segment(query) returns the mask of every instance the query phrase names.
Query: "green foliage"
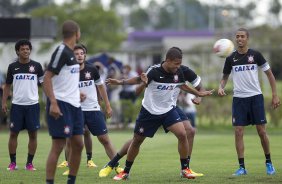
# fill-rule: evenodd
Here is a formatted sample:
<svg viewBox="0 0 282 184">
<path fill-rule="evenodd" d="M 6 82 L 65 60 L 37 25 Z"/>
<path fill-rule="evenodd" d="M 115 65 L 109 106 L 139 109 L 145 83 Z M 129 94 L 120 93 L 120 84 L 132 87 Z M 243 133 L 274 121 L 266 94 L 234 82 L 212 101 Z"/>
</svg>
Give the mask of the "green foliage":
<svg viewBox="0 0 282 184">
<path fill-rule="evenodd" d="M 21 11 L 26 12 L 30 12 L 32 9 L 48 5 L 49 4 L 55 3 L 54 2 L 54 0 L 26 0 L 21 6 Z"/>
<path fill-rule="evenodd" d="M 119 1 L 115 0 L 112 0 L 110 4 L 110 5 L 112 8 L 116 8 L 120 6 L 131 7 L 135 7 L 133 6 L 137 7 L 135 6 L 139 7 L 139 5 L 138 1 L 134 0 L 117 0 Z"/>
<path fill-rule="evenodd" d="M 274 29 L 268 26 L 264 25 L 256 28 L 251 31 L 251 38 L 252 44 L 250 45 L 260 48 L 261 52 L 269 53 L 269 58 L 267 58 L 271 66 L 272 71 L 276 79 L 282 80 L 282 70 L 281 72 L 282 65 L 282 61 L 281 63 L 282 58 L 282 54 L 281 50 L 282 44 L 282 27 L 281 27 Z"/>
<path fill-rule="evenodd" d="M 197 107 L 198 112 L 197 113 L 197 122 L 199 127 L 204 127 L 208 128 L 217 127 L 227 127 L 232 126 L 232 117 L 231 119 L 232 111 L 232 92 L 230 93 L 228 92 L 229 95 L 222 97 L 217 96 L 207 97 L 204 98 L 202 103 L 198 106 Z M 282 108 L 277 108 L 279 109 L 273 110 L 271 107 L 271 97 L 267 96 L 265 98 L 265 107 L 268 124 L 266 125 L 269 127 L 281 127 L 282 125 Z"/>
<path fill-rule="evenodd" d="M 278 17 L 281 10 L 281 4 L 279 0 L 273 0 L 273 4 L 272 2 L 270 9 L 269 7 L 270 12 Z"/>
<path fill-rule="evenodd" d="M 133 102 L 130 100 L 121 100 L 121 113 L 124 118 L 124 122 L 122 122 L 124 127 L 122 128 L 126 128 L 128 124 L 128 123 L 135 122 L 136 119 L 140 111 L 142 105 L 142 99 L 140 98 L 138 98 L 135 103 L 131 103 Z"/>
<path fill-rule="evenodd" d="M 208 10 L 206 6 L 202 6 L 199 1 L 195 0 L 187 0 L 177 1 L 169 0 L 164 3 L 165 4 L 159 5 L 159 21 L 156 23 L 155 28 L 158 29 L 173 29 L 182 30 L 197 29 L 206 28 L 208 24 Z"/>
<path fill-rule="evenodd" d="M 46 42 L 47 43 L 43 42 L 43 44 L 42 42 L 40 48 L 38 52 L 40 53 L 44 53 L 46 50 L 50 49 L 53 44 L 54 43 Z"/>
<path fill-rule="evenodd" d="M 203 98 L 202 103 L 198 106 L 197 107 L 197 126 L 211 127 L 216 126 L 222 126 L 231 125 L 231 105 L 232 101 L 229 95 L 225 97 L 220 97 L 217 95 L 215 95 L 211 97 L 207 97 Z M 227 94 L 230 94 L 230 92 L 226 91 Z"/>
<path fill-rule="evenodd" d="M 51 5 L 40 8 L 35 9 L 32 13 L 32 17 L 49 17 L 56 16 L 58 25 L 57 30 L 57 35 L 60 35 L 61 35 L 61 25 L 65 20 L 72 19 L 80 24 L 81 31 L 82 35 L 81 38 L 81 42 L 85 44 L 88 48 L 90 54 L 95 53 L 102 50 L 114 50 L 118 49 L 120 44 L 124 39 L 125 35 L 122 29 L 122 25 L 121 21 L 117 15 L 112 11 L 105 11 L 101 6 L 94 3 L 89 3 L 85 4 L 81 3 L 66 3 L 61 6 L 55 5 Z M 62 37 L 58 36 L 57 41 Z"/>
<path fill-rule="evenodd" d="M 150 29 L 161 29 L 180 30 L 203 29 L 207 29 L 209 24 L 213 21 L 215 26 L 214 28 L 219 29 L 223 28 L 229 30 L 236 25 L 245 25 L 252 22 L 256 13 L 256 2 L 249 2 L 244 6 L 235 6 L 232 4 L 227 2 L 223 3 L 220 2 L 216 3 L 203 3 L 198 0 L 167 0 L 160 3 L 156 0 L 150 0 L 148 8 L 144 9 L 139 6 L 141 0 L 136 1 L 132 0 L 122 0 L 116 1 L 111 0 L 111 7 L 118 11 L 120 7 L 125 7 L 128 11 L 129 17 L 126 18 L 126 20 L 130 20 L 130 27 L 133 27 L 135 29 L 141 29 L 145 30 Z M 222 15 L 223 9 L 229 13 L 226 16 Z M 147 17 L 152 17 L 147 21 Z"/>
<path fill-rule="evenodd" d="M 141 8 L 136 10 L 131 13 L 130 24 L 132 26 L 138 30 L 143 28 L 147 26 L 146 25 L 148 26 L 148 24 L 146 23 L 150 22 L 150 18 L 148 14 L 145 9 L 144 9 Z"/>
</svg>

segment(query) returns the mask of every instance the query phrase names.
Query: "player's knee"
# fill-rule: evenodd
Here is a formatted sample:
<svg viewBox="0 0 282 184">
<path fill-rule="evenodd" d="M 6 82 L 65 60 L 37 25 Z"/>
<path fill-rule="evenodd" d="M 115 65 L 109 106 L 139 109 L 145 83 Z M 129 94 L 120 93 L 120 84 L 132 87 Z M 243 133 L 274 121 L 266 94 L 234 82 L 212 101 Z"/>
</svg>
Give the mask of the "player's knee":
<svg viewBox="0 0 282 184">
<path fill-rule="evenodd" d="M 83 142 L 81 143 L 77 143 L 73 145 L 72 144 L 72 149 L 76 151 L 74 152 L 81 152 L 83 150 L 84 146 Z"/>
<path fill-rule="evenodd" d="M 84 137 L 86 138 L 90 136 L 91 136 L 90 133 L 91 132 L 87 129 L 85 130 L 84 131 Z"/>
<path fill-rule="evenodd" d="M 141 145 L 145 138 L 141 136 L 135 134 L 134 136 L 131 144 L 134 146 L 140 146 Z"/>
<path fill-rule="evenodd" d="M 10 139 L 17 139 L 18 135 L 19 134 L 11 131 L 10 134 Z"/>
<path fill-rule="evenodd" d="M 76 140 L 72 142 L 71 145 L 72 148 L 70 149 L 77 151 L 77 152 L 81 152 L 84 147 L 84 144 L 82 140 Z"/>
<path fill-rule="evenodd" d="M 243 134 L 244 132 L 242 128 L 235 128 L 235 135 L 236 137 L 240 137 L 244 135 Z"/>
<path fill-rule="evenodd" d="M 178 139 L 179 140 L 183 140 L 187 139 L 187 135 L 186 131 L 181 131 L 179 132 L 178 132 L 175 134 Z"/>
<path fill-rule="evenodd" d="M 32 141 L 36 141 L 37 139 L 37 134 L 29 134 L 29 140 Z"/>
<path fill-rule="evenodd" d="M 83 141 L 81 141 L 77 143 L 76 146 L 78 150 L 82 151 L 84 147 L 84 145 Z"/>
<path fill-rule="evenodd" d="M 110 140 L 105 138 L 101 138 L 100 140 L 99 138 L 100 143 L 105 146 L 109 145 L 110 144 Z"/>
<path fill-rule="evenodd" d="M 265 137 L 266 135 L 266 130 L 264 129 L 260 129 L 257 131 L 259 136 L 261 137 Z"/>
<path fill-rule="evenodd" d="M 194 137 L 196 133 L 196 129 L 192 127 L 187 129 L 186 130 L 187 137 Z"/>
</svg>

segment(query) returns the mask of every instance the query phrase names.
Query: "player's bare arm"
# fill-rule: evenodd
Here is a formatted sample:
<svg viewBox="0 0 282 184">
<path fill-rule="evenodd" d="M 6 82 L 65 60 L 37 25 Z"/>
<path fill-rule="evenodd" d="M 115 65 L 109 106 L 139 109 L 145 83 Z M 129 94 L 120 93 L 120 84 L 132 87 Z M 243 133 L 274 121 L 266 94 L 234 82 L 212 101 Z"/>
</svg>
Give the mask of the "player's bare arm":
<svg viewBox="0 0 282 184">
<path fill-rule="evenodd" d="M 276 83 L 275 78 L 270 68 L 269 70 L 265 71 L 266 74 L 268 78 L 272 91 L 272 108 L 275 109 L 279 106 L 280 106 L 280 100 L 277 94 Z"/>
<path fill-rule="evenodd" d="M 143 82 L 137 86 L 135 90 L 135 94 L 138 96 L 143 92 L 146 87 L 147 84 L 144 82 Z"/>
<path fill-rule="evenodd" d="M 10 93 L 11 85 L 9 84 L 5 84 L 3 90 L 2 106 L 2 111 L 5 113 L 7 113 L 8 109 L 7 108 L 7 100 Z"/>
<path fill-rule="evenodd" d="M 223 74 L 222 79 L 221 79 L 218 91 L 218 95 L 221 96 L 225 96 L 226 94 L 224 89 L 227 83 L 229 75 L 227 74 Z"/>
<path fill-rule="evenodd" d="M 81 92 L 80 93 L 80 101 L 83 102 L 86 98 L 87 97 L 86 94 L 85 94 Z"/>
<path fill-rule="evenodd" d="M 106 90 L 104 85 L 102 84 L 103 85 L 98 85 L 97 88 L 99 92 L 99 93 L 101 96 L 105 104 L 106 110 L 106 117 L 109 118 L 112 116 L 112 110 L 108 97 Z"/>
<path fill-rule="evenodd" d="M 143 73 L 140 75 L 141 83 L 136 87 L 135 94 L 138 96 L 143 92 L 146 87 L 148 83 L 148 79 L 146 73 Z"/>
<path fill-rule="evenodd" d="M 191 100 L 195 105 L 199 105 L 201 103 L 202 99 L 202 98 L 198 96 L 194 96 L 196 97 Z M 204 91 L 205 90 L 201 82 L 197 85 L 199 86 L 194 87 L 199 91 Z"/>
<path fill-rule="evenodd" d="M 148 78 L 146 73 L 142 73 L 140 76 L 141 81 L 143 81 L 146 85 L 148 82 Z"/>
<path fill-rule="evenodd" d="M 198 96 L 203 97 L 212 95 L 214 90 L 204 91 L 197 91 L 196 89 L 192 88 L 189 86 L 185 84 L 183 85 L 179 88 L 187 92 L 196 95 L 194 96 Z"/>
<path fill-rule="evenodd" d="M 135 77 L 127 79 L 123 79 L 119 80 L 120 79 L 115 79 L 109 78 L 105 80 L 107 81 L 105 81 L 107 85 L 132 85 L 139 84 L 141 81 L 141 77 L 139 76 L 137 77 Z"/>
<path fill-rule="evenodd" d="M 49 71 L 46 71 L 44 77 L 44 79 L 43 88 L 46 95 L 49 98 L 50 102 L 50 110 L 49 114 L 55 118 L 56 119 L 63 115 L 60 110 L 59 105 L 58 107 L 57 101 L 53 92 L 52 79 L 52 78 L 55 74 Z"/>
</svg>

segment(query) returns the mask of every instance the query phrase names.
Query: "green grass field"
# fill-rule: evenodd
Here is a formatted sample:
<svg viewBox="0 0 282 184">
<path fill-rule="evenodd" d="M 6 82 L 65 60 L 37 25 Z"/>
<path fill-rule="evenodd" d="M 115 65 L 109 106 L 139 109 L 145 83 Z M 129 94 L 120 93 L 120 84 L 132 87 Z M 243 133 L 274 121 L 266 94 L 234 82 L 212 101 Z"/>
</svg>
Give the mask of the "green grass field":
<svg viewBox="0 0 282 184">
<path fill-rule="evenodd" d="M 238 167 L 234 144 L 233 134 L 232 129 L 218 133 L 215 131 L 200 131 L 196 136 L 191 165 L 192 169 L 198 172 L 203 172 L 205 176 L 199 177 L 194 180 L 181 179 L 179 176 L 179 167 L 180 167 L 176 138 L 170 133 L 165 135 L 162 130 L 157 133 L 153 139 L 147 139 L 144 143 L 136 160 L 131 171 L 131 175 L 130 180 L 125 182 L 136 183 L 144 183 L 148 184 L 155 183 L 230 183 L 282 183 L 282 158 L 281 147 L 282 134 L 270 133 L 270 138 L 272 154 L 272 159 L 277 171 L 276 176 L 267 176 L 265 172 L 264 157 L 258 136 L 256 134 L 253 127 L 249 127 L 245 136 L 245 160 L 247 169 L 249 173 L 247 176 L 239 177 L 232 177 L 231 175 Z M 13 172 L 8 172 L 6 169 L 9 163 L 9 159 L 7 147 L 8 133 L 2 130 L 0 136 L 1 143 L 0 146 L 0 184 L 36 184 L 45 183 L 45 166 L 46 158 L 49 152 L 51 139 L 46 131 L 39 131 L 37 153 L 34 161 L 37 171 L 33 172 L 29 172 L 24 170 L 27 152 L 27 134 L 24 130 L 19 136 L 17 156 L 17 163 L 20 170 Z M 98 172 L 108 160 L 103 148 L 94 136 L 93 140 L 94 154 L 94 160 L 98 167 L 94 169 L 88 169 L 85 164 L 86 160 L 85 149 L 83 152 L 83 156 L 77 180 L 77 184 L 104 183 L 116 183 L 112 179 L 114 172 L 107 178 L 98 178 Z M 133 136 L 131 131 L 111 131 L 109 135 L 113 142 L 117 149 L 128 139 Z M 65 169 L 58 168 L 55 180 L 57 184 L 66 183 L 66 176 L 61 176 Z M 124 166 L 124 158 L 120 164 Z M 59 160 L 63 161 L 63 154 Z"/>
</svg>

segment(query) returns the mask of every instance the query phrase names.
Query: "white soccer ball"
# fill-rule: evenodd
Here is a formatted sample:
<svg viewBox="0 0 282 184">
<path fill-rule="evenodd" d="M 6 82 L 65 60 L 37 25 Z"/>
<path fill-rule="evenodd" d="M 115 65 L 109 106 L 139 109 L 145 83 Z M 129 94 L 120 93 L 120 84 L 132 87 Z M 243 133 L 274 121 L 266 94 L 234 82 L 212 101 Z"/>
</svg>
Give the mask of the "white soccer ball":
<svg viewBox="0 0 282 184">
<path fill-rule="evenodd" d="M 229 56 L 234 50 L 234 45 L 232 41 L 228 39 L 220 39 L 216 41 L 213 47 L 213 51 L 218 57 L 225 58 Z"/>
</svg>

